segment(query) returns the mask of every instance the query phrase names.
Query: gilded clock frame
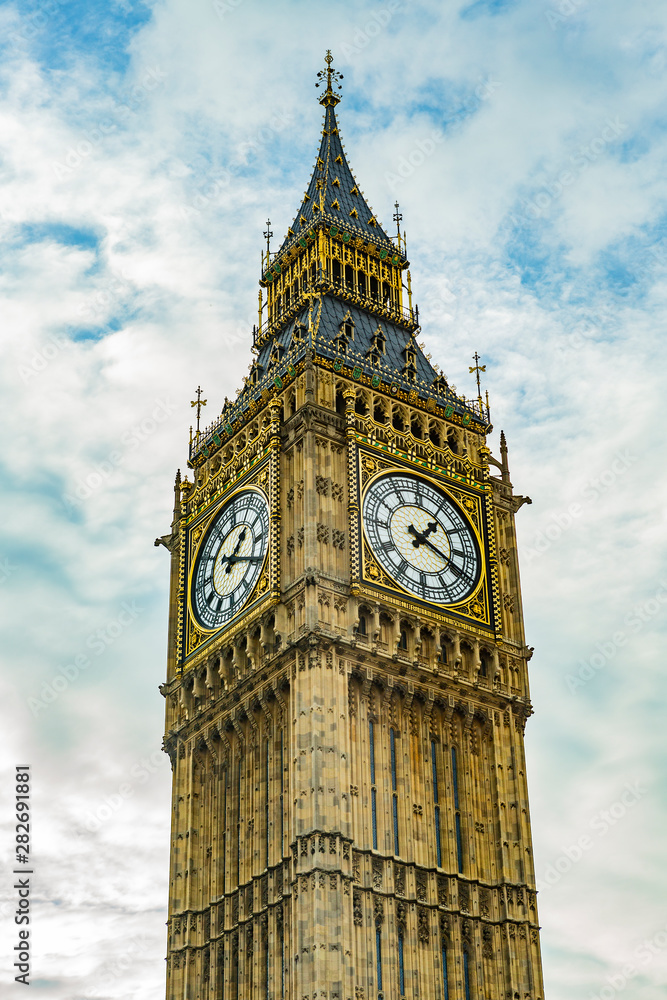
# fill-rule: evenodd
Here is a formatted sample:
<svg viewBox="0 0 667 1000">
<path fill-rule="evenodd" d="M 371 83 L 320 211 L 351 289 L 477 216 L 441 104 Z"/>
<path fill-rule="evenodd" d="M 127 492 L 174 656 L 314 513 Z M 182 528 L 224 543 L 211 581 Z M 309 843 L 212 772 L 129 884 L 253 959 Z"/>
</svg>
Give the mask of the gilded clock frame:
<svg viewBox="0 0 667 1000">
<path fill-rule="evenodd" d="M 278 567 L 274 566 L 276 547 L 274 536 L 279 527 L 271 516 L 272 507 L 269 486 L 269 459 L 233 484 L 202 511 L 196 515 L 186 527 L 185 538 L 186 563 L 182 590 L 186 613 L 181 645 L 183 666 L 214 638 L 237 628 L 249 614 L 254 614 L 263 603 L 269 603 L 272 595 L 272 583 Z M 235 616 L 222 625 L 215 628 L 207 628 L 199 624 L 193 612 L 192 603 L 192 580 L 200 549 L 212 525 L 223 507 L 240 494 L 249 490 L 258 493 L 265 501 L 269 518 L 269 535 L 264 560 L 253 591 Z"/>
<path fill-rule="evenodd" d="M 357 447 L 359 497 L 358 538 L 360 557 L 360 583 L 389 596 L 400 597 L 400 604 L 405 607 L 406 603 L 418 613 L 422 610 L 471 622 L 478 628 L 490 631 L 495 630 L 492 570 L 489 554 L 492 550 L 486 508 L 487 492 L 428 469 L 423 469 L 410 462 L 403 462 L 393 455 L 381 454 L 374 450 Z M 446 494 L 469 526 L 478 548 L 480 559 L 479 578 L 473 591 L 462 600 L 449 604 L 437 604 L 422 600 L 391 577 L 379 564 L 368 542 L 362 514 L 366 494 L 376 480 L 392 473 L 410 475 L 420 479 Z"/>
</svg>

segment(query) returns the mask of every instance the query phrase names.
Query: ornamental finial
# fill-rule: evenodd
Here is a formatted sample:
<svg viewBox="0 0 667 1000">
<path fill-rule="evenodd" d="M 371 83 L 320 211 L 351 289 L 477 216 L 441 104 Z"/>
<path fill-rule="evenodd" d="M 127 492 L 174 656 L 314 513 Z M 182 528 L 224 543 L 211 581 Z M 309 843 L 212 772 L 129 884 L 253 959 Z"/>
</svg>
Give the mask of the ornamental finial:
<svg viewBox="0 0 667 1000">
<path fill-rule="evenodd" d="M 475 360 L 476 364 L 475 366 L 469 366 L 470 373 L 476 373 L 476 377 L 478 394 L 478 403 L 480 414 L 481 416 L 483 413 L 483 404 L 481 392 L 480 373 L 486 371 L 486 365 L 479 365 L 480 357 L 476 350 L 473 360 Z M 487 395 L 487 410 L 488 408 L 488 393 Z"/>
<path fill-rule="evenodd" d="M 315 86 L 318 87 L 325 82 L 326 76 L 326 90 L 319 100 L 320 104 L 334 106 L 340 102 L 340 96 L 334 93 L 334 84 L 340 92 L 343 88 L 339 81 L 343 80 L 343 74 L 333 69 L 332 68 L 333 57 L 330 49 L 327 49 L 325 60 L 327 68 L 318 72 L 318 81 Z"/>
</svg>

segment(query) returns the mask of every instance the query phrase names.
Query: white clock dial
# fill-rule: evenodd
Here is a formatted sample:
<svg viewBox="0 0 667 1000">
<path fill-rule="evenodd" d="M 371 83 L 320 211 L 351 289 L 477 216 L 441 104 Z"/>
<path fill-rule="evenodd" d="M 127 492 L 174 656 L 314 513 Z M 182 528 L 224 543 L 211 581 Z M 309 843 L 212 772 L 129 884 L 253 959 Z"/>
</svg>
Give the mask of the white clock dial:
<svg viewBox="0 0 667 1000">
<path fill-rule="evenodd" d="M 375 480 L 367 490 L 363 503 L 363 526 L 372 551 L 383 569 L 407 591 L 426 601 L 439 604 L 452 604 L 469 596 L 478 584 L 481 564 L 478 547 L 473 530 L 460 509 L 446 494 L 431 483 L 409 474 L 390 473 Z"/>
<path fill-rule="evenodd" d="M 254 490 L 245 490 L 232 497 L 222 508 L 209 529 L 197 554 L 191 585 L 191 602 L 194 615 L 200 625 L 208 629 L 219 628 L 232 619 L 250 598 L 260 574 L 268 550 L 269 528 L 268 504 L 262 494 Z"/>
</svg>

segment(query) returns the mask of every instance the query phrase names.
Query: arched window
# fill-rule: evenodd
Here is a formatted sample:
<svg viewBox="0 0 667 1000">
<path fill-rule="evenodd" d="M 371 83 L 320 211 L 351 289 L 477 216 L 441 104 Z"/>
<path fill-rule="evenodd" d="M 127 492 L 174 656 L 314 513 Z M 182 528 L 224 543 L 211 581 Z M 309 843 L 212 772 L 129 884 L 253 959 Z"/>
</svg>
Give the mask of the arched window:
<svg viewBox="0 0 667 1000">
<path fill-rule="evenodd" d="M 400 635 L 399 648 L 406 651 L 408 650 L 408 642 L 407 631 L 405 628 L 401 628 Z"/>
<path fill-rule="evenodd" d="M 361 636 L 367 636 L 367 621 L 365 613 L 360 613 L 359 618 L 359 623 L 358 634 Z"/>
</svg>

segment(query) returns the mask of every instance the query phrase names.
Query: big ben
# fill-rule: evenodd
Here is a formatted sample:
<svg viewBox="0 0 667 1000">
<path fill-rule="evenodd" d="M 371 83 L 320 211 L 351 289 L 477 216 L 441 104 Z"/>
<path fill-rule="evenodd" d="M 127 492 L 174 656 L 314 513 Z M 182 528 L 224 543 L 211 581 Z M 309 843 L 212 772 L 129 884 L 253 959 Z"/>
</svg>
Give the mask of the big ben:
<svg viewBox="0 0 667 1000">
<path fill-rule="evenodd" d="M 526 498 L 512 492 L 504 435 L 496 459 L 485 442 L 492 428 L 483 398 L 465 401 L 431 363 L 417 340 L 419 327 L 404 236 L 387 236 L 351 172 L 338 128 L 339 79 L 329 55 L 319 76 L 324 117 L 318 154 L 304 198 L 279 250 L 262 254 L 258 322 L 248 337 L 254 360 L 240 392 L 212 424 L 192 436 L 188 461 L 191 477 L 177 475 L 172 530 L 160 540 L 172 554 L 165 736 L 173 777 L 166 1000 L 544 1000 L 523 737 L 530 706 L 514 517 Z"/>
</svg>

